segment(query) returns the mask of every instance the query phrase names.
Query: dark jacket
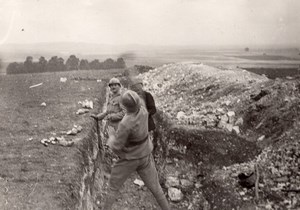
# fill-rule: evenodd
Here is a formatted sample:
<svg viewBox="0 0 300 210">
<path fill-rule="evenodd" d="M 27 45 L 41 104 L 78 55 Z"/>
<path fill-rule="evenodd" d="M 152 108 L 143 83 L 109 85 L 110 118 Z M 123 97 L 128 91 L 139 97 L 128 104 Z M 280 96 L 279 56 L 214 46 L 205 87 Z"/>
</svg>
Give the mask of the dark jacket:
<svg viewBox="0 0 300 210">
<path fill-rule="evenodd" d="M 148 130 L 151 131 L 156 129 L 155 124 L 152 116 L 156 113 L 156 109 L 155 102 L 152 95 L 150 95 L 152 94 L 146 91 L 144 91 L 145 97 L 146 107 L 149 114 L 148 121 Z"/>
</svg>

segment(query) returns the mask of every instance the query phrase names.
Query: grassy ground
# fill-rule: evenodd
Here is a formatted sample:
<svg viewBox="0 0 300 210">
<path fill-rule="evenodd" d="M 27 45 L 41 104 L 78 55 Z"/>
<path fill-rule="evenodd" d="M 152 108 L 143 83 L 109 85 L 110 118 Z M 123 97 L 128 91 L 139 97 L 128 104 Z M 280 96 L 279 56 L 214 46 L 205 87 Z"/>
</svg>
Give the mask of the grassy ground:
<svg viewBox="0 0 300 210">
<path fill-rule="evenodd" d="M 72 138 L 80 138 L 84 136 L 86 131 L 90 129 L 88 126 L 90 119 L 87 114 L 79 116 L 75 114 L 78 109 L 81 108 L 78 102 L 86 99 L 97 101 L 100 105 L 104 101 L 101 97 L 101 91 L 104 87 L 105 82 L 96 82 L 97 79 L 108 80 L 116 71 L 76 71 L 70 72 L 14 75 L 0 76 L 0 116 L 1 120 L 0 127 L 0 189 L 0 203 L 1 209 L 66 209 L 70 204 L 69 194 L 72 178 L 76 172 L 76 165 L 75 156 L 77 152 L 76 146 L 70 147 L 64 147 L 56 145 L 43 146 L 40 142 L 41 139 L 50 137 L 55 135 L 60 136 L 62 131 L 70 130 L 74 124 L 81 125 L 83 129 L 82 133 Z M 60 77 L 67 77 L 68 81 L 64 83 L 60 82 Z M 39 83 L 43 83 L 41 86 L 30 88 L 29 87 Z M 43 102 L 46 102 L 46 107 L 39 105 Z M 94 112 L 100 107 L 96 105 Z M 79 79 L 83 80 L 74 80 L 74 78 Z"/>
</svg>

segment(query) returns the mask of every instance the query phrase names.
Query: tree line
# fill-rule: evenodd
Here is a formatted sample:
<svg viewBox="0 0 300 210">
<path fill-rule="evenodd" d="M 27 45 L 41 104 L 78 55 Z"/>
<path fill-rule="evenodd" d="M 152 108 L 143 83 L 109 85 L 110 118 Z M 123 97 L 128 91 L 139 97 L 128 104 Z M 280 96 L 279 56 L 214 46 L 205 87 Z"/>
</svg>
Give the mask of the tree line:
<svg viewBox="0 0 300 210">
<path fill-rule="evenodd" d="M 125 68 L 126 66 L 125 62 L 122 58 L 118 58 L 116 61 L 110 58 L 106 59 L 105 61 L 101 62 L 97 59 L 90 62 L 86 59 L 81 59 L 81 60 L 74 55 L 70 55 L 70 57 L 65 62 L 63 58 L 56 56 L 51 57 L 48 62 L 42 55 L 37 62 L 33 62 L 33 56 L 27 56 L 25 62 L 13 62 L 8 65 L 6 70 L 7 74 L 31 73 L 46 72 L 68 71 L 71 70 L 91 70 L 110 69 L 114 69 Z"/>
</svg>

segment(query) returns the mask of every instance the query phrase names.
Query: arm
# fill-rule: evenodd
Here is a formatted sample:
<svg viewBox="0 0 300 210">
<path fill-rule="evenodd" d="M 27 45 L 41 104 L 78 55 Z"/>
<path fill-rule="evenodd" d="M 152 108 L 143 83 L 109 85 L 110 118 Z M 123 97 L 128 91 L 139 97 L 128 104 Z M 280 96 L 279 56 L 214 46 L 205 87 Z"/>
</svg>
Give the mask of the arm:
<svg viewBox="0 0 300 210">
<path fill-rule="evenodd" d="M 123 119 L 121 118 L 123 118 L 125 114 L 125 110 L 121 108 L 121 111 L 114 113 L 110 113 L 106 115 L 107 119 L 113 121 L 119 121 Z"/>
<path fill-rule="evenodd" d="M 150 94 L 152 93 L 146 92 L 146 104 L 149 115 L 153 115 L 155 114 L 157 110 L 156 109 L 155 102 L 153 96 Z"/>
<path fill-rule="evenodd" d="M 130 130 L 129 132 L 129 130 L 126 126 L 121 123 L 120 123 L 118 128 L 117 131 L 109 131 L 109 137 L 108 144 L 110 148 L 111 148 L 114 153 L 118 154 L 122 153 L 122 149 L 124 148 L 128 138 Z M 111 129 L 113 129 L 112 127 Z"/>
</svg>

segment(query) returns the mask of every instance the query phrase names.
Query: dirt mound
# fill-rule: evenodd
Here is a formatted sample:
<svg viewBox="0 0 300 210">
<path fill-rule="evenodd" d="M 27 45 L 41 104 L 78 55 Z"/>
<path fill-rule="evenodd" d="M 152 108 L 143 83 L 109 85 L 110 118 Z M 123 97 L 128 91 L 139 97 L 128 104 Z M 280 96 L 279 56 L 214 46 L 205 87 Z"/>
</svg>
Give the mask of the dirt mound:
<svg viewBox="0 0 300 210">
<path fill-rule="evenodd" d="M 154 93 L 157 104 L 160 109 L 169 114 L 171 119 L 179 124 L 188 124 L 209 127 L 216 127 L 223 116 L 230 111 L 234 111 L 236 104 L 241 104 L 246 103 L 250 95 L 255 94 L 255 90 L 260 88 L 261 85 L 268 80 L 267 78 L 238 69 L 223 70 L 201 64 L 173 64 L 163 66 L 139 76 L 144 79 L 147 88 Z"/>
<path fill-rule="evenodd" d="M 153 93 L 159 108 L 170 121 L 170 126 L 181 125 L 189 127 L 182 130 L 176 128 L 174 136 L 168 135 L 172 139 L 176 139 L 176 143 L 184 145 L 183 150 L 187 148 L 194 148 L 186 153 L 184 158 L 198 159 L 200 151 L 207 151 L 211 156 L 203 156 L 199 159 L 208 159 L 207 163 L 218 162 L 218 159 L 211 158 L 220 156 L 220 165 L 228 165 L 223 168 L 215 169 L 204 179 L 202 192 L 213 208 L 226 209 L 239 208 L 237 207 L 252 209 L 256 207 L 263 208 L 299 208 L 299 158 L 299 117 L 300 84 L 297 79 L 282 79 L 270 80 L 263 76 L 256 75 L 240 69 L 219 69 L 199 64 L 170 64 L 153 70 L 138 76 L 144 80 L 146 88 Z M 260 199 L 255 204 L 254 199 L 255 189 L 246 190 L 238 184 L 238 173 L 254 173 L 254 165 L 258 165 L 260 173 L 259 182 L 259 191 Z M 250 141 L 260 146 L 263 150 L 261 154 L 255 158 L 250 154 L 255 146 L 248 149 L 240 147 L 229 147 L 235 138 L 237 142 Z M 216 146 L 211 150 L 203 145 L 204 139 L 214 139 L 210 144 Z M 219 135 L 220 130 L 226 131 L 222 135 L 229 135 L 224 144 L 217 144 L 222 139 Z M 253 161 L 242 163 L 246 158 L 239 159 L 244 153 L 249 154 L 249 158 Z M 202 134 L 195 137 L 194 132 L 190 132 L 191 127 Z M 228 154 L 232 155 L 232 161 L 225 162 L 224 157 L 229 158 Z M 230 153 L 221 153 L 229 149 Z M 238 140 L 237 136 L 244 137 Z M 201 145 L 196 144 L 201 140 Z M 178 151 L 183 148 L 179 146 Z M 240 156 L 235 155 L 236 151 Z"/>
</svg>

